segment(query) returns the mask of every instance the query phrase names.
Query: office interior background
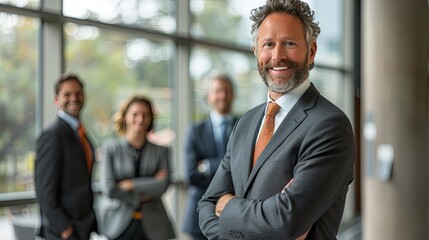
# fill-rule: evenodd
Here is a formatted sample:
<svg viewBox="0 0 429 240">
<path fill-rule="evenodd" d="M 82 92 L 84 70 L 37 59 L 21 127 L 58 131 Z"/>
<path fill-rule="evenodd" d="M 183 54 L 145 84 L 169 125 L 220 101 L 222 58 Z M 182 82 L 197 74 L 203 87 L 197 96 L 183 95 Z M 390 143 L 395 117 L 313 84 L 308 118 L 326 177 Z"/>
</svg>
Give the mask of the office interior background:
<svg viewBox="0 0 429 240">
<path fill-rule="evenodd" d="M 62 72 L 75 72 L 84 80 L 86 89 L 86 103 L 82 117 L 95 144 L 99 147 L 105 139 L 115 137 L 112 125 L 112 115 L 122 100 L 134 93 L 145 94 L 153 100 L 157 117 L 154 130 L 149 137 L 155 143 L 172 147 L 173 182 L 164 198 L 179 239 L 188 239 L 180 230 L 185 205 L 186 187 L 183 168 L 183 140 L 186 129 L 191 123 L 206 118 L 208 107 L 205 101 L 205 83 L 214 73 L 226 73 L 233 78 L 235 89 L 234 114 L 238 115 L 265 101 L 267 89 L 258 75 L 250 33 L 250 10 L 263 4 L 265 0 L 0 0 L 0 233 L 0 239 L 21 239 L 38 224 L 38 208 L 35 197 L 33 177 L 36 139 L 40 133 L 56 116 L 56 109 L 53 103 L 53 83 Z M 428 2 L 424 0 L 411 0 L 402 6 L 401 1 L 322 0 L 307 0 L 322 30 L 319 36 L 315 67 L 310 73 L 310 80 L 322 94 L 339 107 L 348 115 L 354 127 L 358 148 L 355 179 L 350 188 L 339 239 L 429 239 L 429 230 L 414 230 L 423 227 L 429 228 L 428 194 L 428 176 Z M 402 194 L 402 189 L 411 187 L 416 192 L 406 204 L 415 205 L 411 211 L 387 217 L 408 219 L 419 213 L 410 224 L 416 224 L 407 235 L 395 234 L 395 229 L 401 222 L 375 217 L 393 211 L 395 206 L 404 206 L 404 201 L 388 202 Z M 412 108 L 406 113 L 396 110 L 390 100 L 399 98 L 393 94 L 407 92 L 401 99 L 400 110 Z M 405 124 L 412 135 L 402 133 L 382 135 L 386 131 Z M 406 163 L 401 153 L 414 153 L 406 161 L 414 167 L 401 173 L 399 167 Z M 415 72 L 410 79 L 405 79 L 391 66 Z M 376 229 L 391 230 L 393 238 L 377 238 Z M 401 24 L 409 34 L 405 35 L 389 26 L 404 22 L 411 25 Z M 381 44 L 380 40 L 394 39 L 394 33 L 398 33 L 393 43 Z M 398 125 L 385 123 L 390 119 L 398 119 Z M 400 40 L 408 41 L 408 37 L 417 41 L 407 45 Z M 412 48 L 410 52 L 402 54 L 401 48 Z M 390 66 L 389 59 L 402 59 Z M 389 82 L 396 73 L 400 80 Z M 411 83 L 415 87 L 403 88 L 403 84 Z M 394 18 L 395 14 L 401 13 L 406 12 L 405 16 Z M 394 140 L 407 139 L 407 145 Z M 376 172 L 384 170 L 386 174 L 380 177 Z M 371 211 L 367 213 L 362 209 L 365 204 Z M 395 236 L 419 236 L 408 238 L 395 238 Z M 398 181 L 407 184 L 397 187 Z M 97 171 L 93 188 L 96 189 Z M 387 142 L 380 138 L 394 139 Z M 388 30 L 380 32 L 384 25 Z M 379 74 L 387 70 L 390 74 Z M 378 198 L 381 202 L 372 204 Z"/>
</svg>

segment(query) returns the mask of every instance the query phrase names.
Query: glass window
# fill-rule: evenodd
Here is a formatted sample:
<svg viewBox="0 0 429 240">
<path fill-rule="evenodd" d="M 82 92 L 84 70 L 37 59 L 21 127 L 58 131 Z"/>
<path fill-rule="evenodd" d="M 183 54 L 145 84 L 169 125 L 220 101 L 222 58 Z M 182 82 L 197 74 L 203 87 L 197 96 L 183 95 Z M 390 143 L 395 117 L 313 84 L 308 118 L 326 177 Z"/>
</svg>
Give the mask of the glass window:
<svg viewBox="0 0 429 240">
<path fill-rule="evenodd" d="M 212 49 L 201 47 L 194 47 L 191 52 L 190 63 L 190 74 L 193 84 L 194 106 L 193 120 L 196 121 L 200 120 L 207 116 L 209 109 L 205 99 L 206 93 L 206 83 L 210 76 L 221 73 L 229 75 L 234 82 L 235 96 L 233 106 L 233 114 L 241 114 L 253 107 L 265 101 L 267 89 L 261 79 L 257 70 L 255 58 L 253 54 L 245 54 L 229 51 Z"/>
<path fill-rule="evenodd" d="M 40 0 L 0 0 L 0 4 L 10 5 L 18 7 L 23 8 L 37 9 L 40 8 Z"/>
<path fill-rule="evenodd" d="M 170 145 L 173 140 L 172 119 L 171 108 L 173 99 L 171 81 L 173 73 L 171 67 L 174 59 L 175 47 L 172 41 L 154 41 L 137 36 L 126 34 L 122 32 L 107 31 L 93 27 L 66 23 L 65 28 L 65 52 L 66 70 L 79 74 L 85 83 L 86 103 L 83 114 L 83 118 L 92 137 L 98 146 L 105 138 L 115 137 L 112 121 L 112 116 L 124 99 L 136 93 L 146 95 L 152 99 L 157 117 L 155 121 L 154 133 L 150 136 L 151 140 L 162 145 Z"/>
<path fill-rule="evenodd" d="M 111 24 L 122 24 L 151 29 L 168 33 L 176 32 L 176 7 L 177 1 L 173 0 L 89 0 L 64 0 L 63 12 L 65 16 L 73 17 L 81 19 L 89 19 Z"/>
<path fill-rule="evenodd" d="M 38 215 L 39 214 L 39 210 L 36 204 L 21 204 L 0 208 L 0 216 L 4 214 L 4 217 L 0 217 L 0 224 L 2 233 L 0 239 L 34 239 L 35 233 L 35 228 L 39 223 L 40 219 Z"/>
<path fill-rule="evenodd" d="M 315 86 L 322 95 L 344 111 L 348 110 L 346 104 L 346 98 L 349 97 L 346 90 L 344 76 L 341 72 L 327 69 L 319 68 L 315 67 L 310 71 L 310 75 L 309 79 Z"/>
<path fill-rule="evenodd" d="M 215 1 L 209 0 L 190 0 L 190 10 L 192 15 L 190 32 L 192 36 L 200 39 L 215 40 L 221 42 L 227 42 L 245 46 L 251 46 L 252 44 L 250 31 L 251 29 L 251 21 L 249 18 L 251 10 L 264 4 L 265 0 L 234 0 L 236 1 L 220 0 Z"/>
<path fill-rule="evenodd" d="M 252 44 L 250 31 L 252 22 L 249 18 L 251 10 L 265 4 L 265 0 L 239 0 L 231 1 L 221 0 L 217 1 L 205 0 L 190 0 L 190 8 L 192 16 L 190 32 L 192 36 L 200 39 L 213 40 L 223 42 L 227 42 L 247 46 L 251 46 Z M 344 46 L 343 35 L 344 22 L 343 9 L 344 4 L 342 0 L 329 0 L 323 1 L 305 0 L 310 6 L 315 13 L 315 18 L 321 28 L 321 33 L 318 38 L 318 50 L 316 59 L 316 63 L 320 63 L 331 66 L 343 66 L 343 50 Z M 221 11 L 220 9 L 226 9 Z"/>
<path fill-rule="evenodd" d="M 319 22 L 319 27 L 321 28 L 321 32 L 317 40 L 318 48 L 315 63 L 321 63 L 324 65 L 339 67 L 344 67 L 344 19 L 344 2 L 341 0 L 327 0 L 323 1 L 311 0 L 306 0 L 315 13 L 315 18 L 316 22 Z"/>
<path fill-rule="evenodd" d="M 38 40 L 39 20 L 0 12 L 0 71 L 1 75 L 0 80 L 0 193 L 25 191 L 34 189 L 33 180 L 34 151 L 36 135 L 35 124 L 36 120 L 36 93 L 37 71 L 36 69 L 38 57 Z"/>
<path fill-rule="evenodd" d="M 38 66 L 38 33 L 40 25 L 39 20 L 0 12 L 0 111 L 0 200 L 15 198 L 23 194 L 30 198 L 32 194 L 26 194 L 34 189 L 33 179 L 36 131 L 36 91 L 37 73 L 36 66 Z M 32 232 L 34 237 L 34 225 L 35 217 L 29 216 L 33 211 L 34 207 L 30 208 L 19 206 L 0 208 L 0 222 L 1 236 L 12 240 L 15 233 L 14 228 L 25 225 L 27 230 Z M 27 219 L 16 217 L 17 215 L 24 216 L 20 213 L 29 215 Z"/>
</svg>

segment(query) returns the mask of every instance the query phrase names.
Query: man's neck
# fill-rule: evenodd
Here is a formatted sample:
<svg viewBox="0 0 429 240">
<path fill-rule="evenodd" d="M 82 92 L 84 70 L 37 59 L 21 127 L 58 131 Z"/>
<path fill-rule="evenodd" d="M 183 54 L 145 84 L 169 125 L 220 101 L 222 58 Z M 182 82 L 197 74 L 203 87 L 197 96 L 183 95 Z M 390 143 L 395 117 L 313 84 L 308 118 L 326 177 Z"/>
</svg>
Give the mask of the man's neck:
<svg viewBox="0 0 429 240">
<path fill-rule="evenodd" d="M 231 112 L 229 111 L 224 111 L 222 112 L 214 110 L 212 111 L 214 112 L 218 115 L 222 116 L 226 116 L 231 115 Z"/>
</svg>

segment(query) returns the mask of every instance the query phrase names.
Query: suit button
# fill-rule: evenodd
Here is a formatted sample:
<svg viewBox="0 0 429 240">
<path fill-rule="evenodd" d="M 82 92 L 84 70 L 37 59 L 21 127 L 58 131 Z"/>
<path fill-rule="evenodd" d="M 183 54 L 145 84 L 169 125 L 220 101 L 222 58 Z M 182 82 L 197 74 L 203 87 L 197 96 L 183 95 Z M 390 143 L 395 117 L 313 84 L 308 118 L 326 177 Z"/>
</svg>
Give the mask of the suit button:
<svg viewBox="0 0 429 240">
<path fill-rule="evenodd" d="M 244 239 L 244 237 L 241 232 L 230 231 L 228 234 L 230 237 L 240 239 Z"/>
</svg>

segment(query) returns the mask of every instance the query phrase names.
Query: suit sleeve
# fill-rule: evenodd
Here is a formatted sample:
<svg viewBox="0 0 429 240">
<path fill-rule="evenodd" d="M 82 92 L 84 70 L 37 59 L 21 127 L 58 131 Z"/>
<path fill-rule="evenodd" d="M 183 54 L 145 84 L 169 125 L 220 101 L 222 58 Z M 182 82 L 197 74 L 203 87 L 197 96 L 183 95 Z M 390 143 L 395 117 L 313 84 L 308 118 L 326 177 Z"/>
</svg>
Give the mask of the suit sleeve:
<svg viewBox="0 0 429 240">
<path fill-rule="evenodd" d="M 219 218 L 215 214 L 215 207 L 218 199 L 223 195 L 227 193 L 231 193 L 234 194 L 233 181 L 232 183 L 230 164 L 230 149 L 228 143 L 227 152 L 218 169 L 217 170 L 213 180 L 210 185 L 206 193 L 203 197 L 198 204 L 199 220 L 199 224 L 202 231 L 205 236 L 209 239 L 219 239 Z"/>
<path fill-rule="evenodd" d="M 185 168 L 187 179 L 189 184 L 203 188 L 207 188 L 209 185 L 218 167 L 221 160 L 220 158 L 206 158 L 207 162 L 211 165 L 208 168 L 208 172 L 206 173 L 198 171 L 197 167 L 199 161 L 203 160 L 198 146 L 202 145 L 198 130 L 195 126 L 188 127 L 187 133 L 185 139 Z M 212 148 L 216 146 L 214 146 L 207 146 Z"/>
<path fill-rule="evenodd" d="M 138 196 L 145 195 L 154 198 L 161 198 L 162 194 L 166 191 L 170 183 L 170 179 L 169 154 L 168 148 L 164 147 L 158 147 L 158 151 L 155 152 L 157 153 L 154 158 L 149 160 L 157 163 L 156 173 L 161 170 L 166 170 L 168 174 L 166 178 L 159 180 L 153 176 L 145 177 L 139 177 L 134 179 L 135 186 L 134 190 Z"/>
<path fill-rule="evenodd" d="M 164 147 L 156 147 L 156 150 L 151 152 L 150 156 L 143 156 L 143 158 L 148 158 L 155 166 L 154 174 L 162 169 L 167 171 L 167 177 L 161 180 L 156 179 L 153 175 L 134 178 L 134 191 L 125 191 L 119 188 L 117 183 L 118 181 L 115 176 L 114 165 L 115 151 L 120 151 L 121 148 L 117 148 L 112 141 L 108 141 L 103 145 L 100 178 L 102 189 L 109 197 L 119 199 L 134 207 L 138 206 L 141 196 L 145 195 L 154 198 L 160 198 L 162 194 L 166 191 L 170 181 L 169 154 L 168 148 Z"/>
<path fill-rule="evenodd" d="M 137 196 L 133 196 L 132 192 L 121 190 L 117 185 L 117 180 L 115 175 L 114 166 L 115 151 L 119 151 L 119 148 L 116 148 L 113 140 L 108 140 L 103 143 L 101 153 L 100 181 L 101 191 L 109 197 L 114 198 L 121 200 L 125 202 L 131 206 L 136 207 L 138 203 Z"/>
<path fill-rule="evenodd" d="M 230 161 L 222 163 L 222 172 L 216 175 L 214 182 L 201 201 L 200 206 L 201 227 L 210 239 L 222 238 L 229 239 L 230 232 L 239 232 L 247 239 L 278 239 L 280 235 L 284 239 L 295 239 L 311 228 L 313 224 L 347 192 L 349 184 L 353 178 L 355 153 L 354 136 L 348 119 L 341 113 L 335 113 L 317 121 L 307 133 L 299 146 L 299 154 L 293 175 L 294 181 L 290 187 L 283 193 L 278 193 L 266 199 L 245 199 L 237 197 L 229 201 L 219 219 L 212 213 L 217 200 L 224 191 L 231 191 L 224 186 L 232 186 L 228 178 Z M 343 209 L 338 209 L 342 215 Z"/>
<path fill-rule="evenodd" d="M 51 230 L 58 234 L 67 228 L 71 223 L 61 207 L 59 192 L 62 170 L 62 153 L 61 155 L 62 147 L 62 141 L 59 135 L 55 131 L 47 130 L 41 134 L 37 142 L 37 156 L 35 162 L 35 183 L 36 193 L 41 210 L 44 216 L 46 216 L 48 222 L 46 222 L 50 227 Z"/>
</svg>

